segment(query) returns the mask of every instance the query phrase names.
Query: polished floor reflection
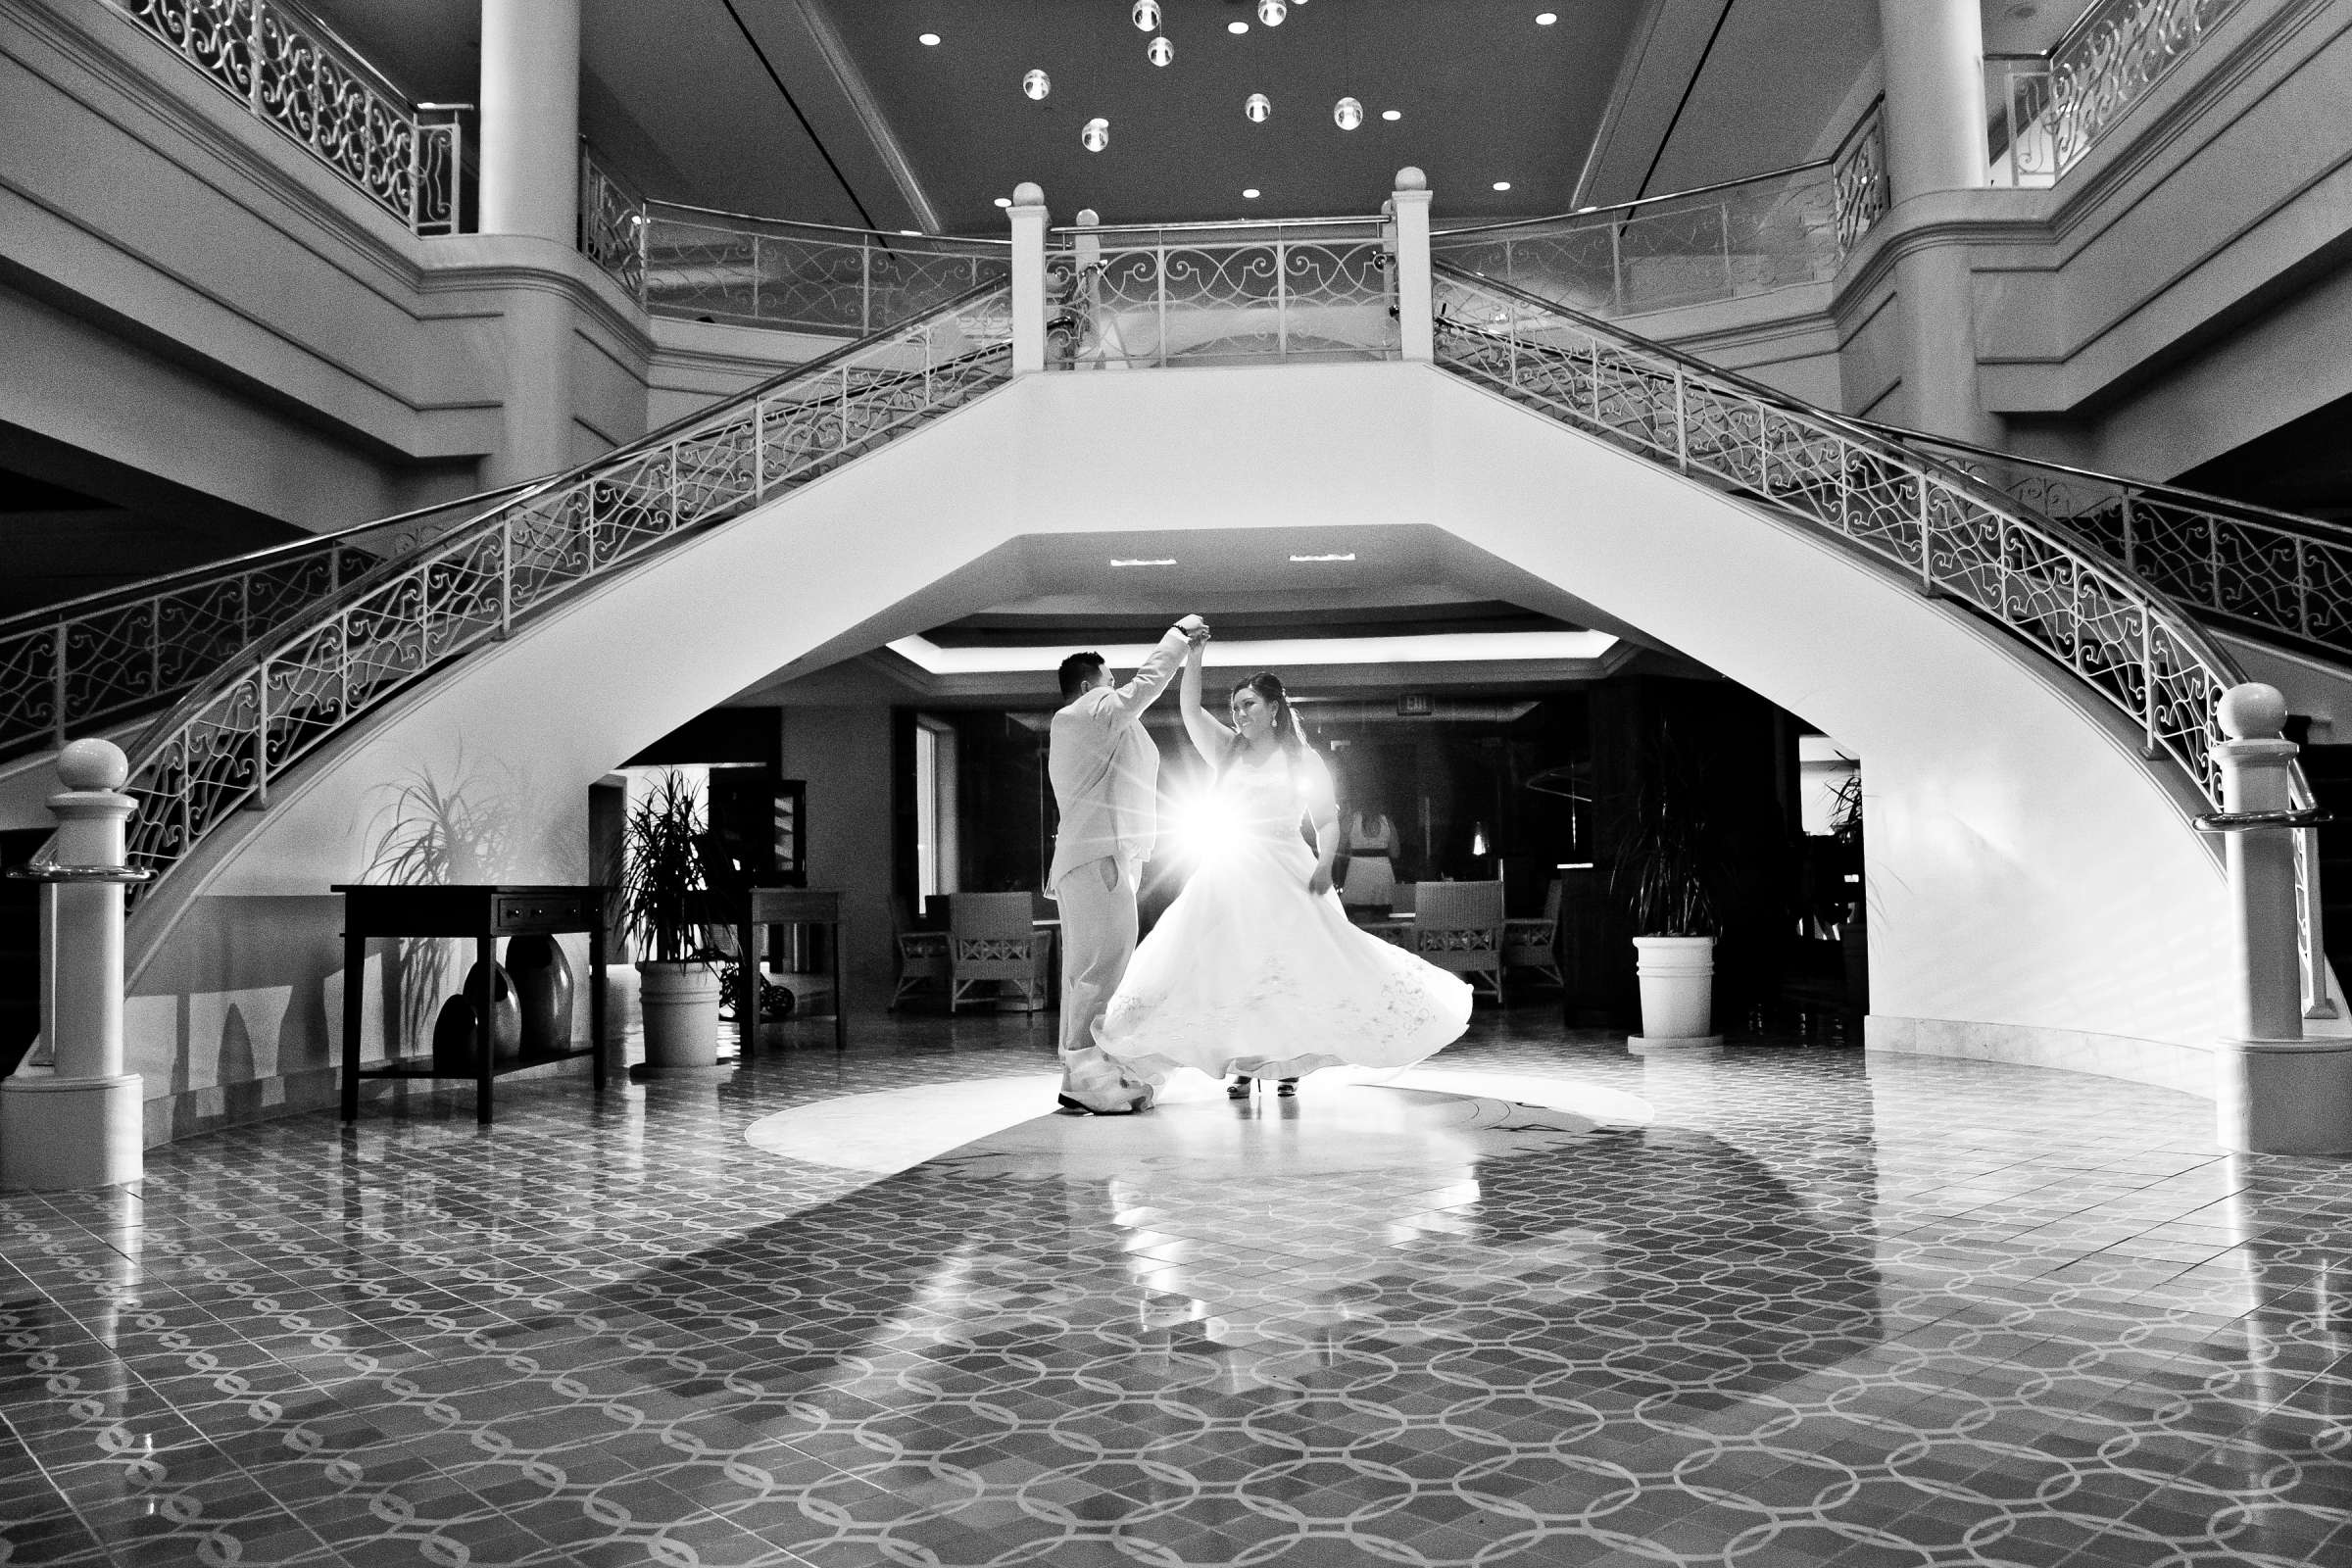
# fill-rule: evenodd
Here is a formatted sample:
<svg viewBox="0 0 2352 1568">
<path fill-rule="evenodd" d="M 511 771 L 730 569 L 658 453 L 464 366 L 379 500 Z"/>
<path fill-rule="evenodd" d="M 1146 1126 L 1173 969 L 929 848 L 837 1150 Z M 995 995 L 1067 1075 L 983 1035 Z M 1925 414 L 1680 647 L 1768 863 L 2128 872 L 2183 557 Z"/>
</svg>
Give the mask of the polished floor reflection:
<svg viewBox="0 0 2352 1568">
<path fill-rule="evenodd" d="M 138 1196 L 0 1198 L 0 1563 L 580 1564 L 2147 1564 L 2352 1562 L 2352 1164 L 2219 1155 L 2204 1102 L 2087 1076 L 1772 1044 L 1647 1058 L 1527 1013 L 1480 1020 L 1466 1044 L 1396 1084 L 1311 1079 L 1297 1101 L 1194 1095 L 1133 1121 L 1050 1117 L 1048 1033 L 1015 1020 L 874 1021 L 851 1054 L 771 1051 L 728 1078 L 618 1087 L 597 1106 L 583 1082 L 515 1087 L 486 1134 L 462 1097 L 371 1113 L 351 1133 L 312 1116 L 157 1150 Z"/>
</svg>

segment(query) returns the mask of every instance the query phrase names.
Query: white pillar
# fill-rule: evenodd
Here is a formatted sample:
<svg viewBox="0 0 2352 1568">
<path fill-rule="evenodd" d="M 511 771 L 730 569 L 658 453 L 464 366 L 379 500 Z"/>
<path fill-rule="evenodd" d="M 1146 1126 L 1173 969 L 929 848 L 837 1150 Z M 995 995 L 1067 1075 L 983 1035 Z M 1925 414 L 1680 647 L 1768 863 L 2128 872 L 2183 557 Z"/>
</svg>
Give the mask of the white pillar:
<svg viewBox="0 0 2352 1568">
<path fill-rule="evenodd" d="M 2352 1038 L 2304 1039 L 2292 828 L 2273 826 L 2238 829 L 2227 835 L 2227 868 L 2231 907 L 2230 1014 L 2217 1055 L 2218 1139 L 2228 1148 L 2258 1152 L 2313 1154 L 2352 1152 Z M 2298 748 L 2281 736 L 2287 706 L 2277 688 L 2249 682 L 2224 694 L 2217 716 L 2228 739 L 2212 749 L 2223 783 L 2225 813 L 2284 812 L 2292 808 L 2289 774 Z"/>
<path fill-rule="evenodd" d="M 1424 172 L 1409 165 L 1396 172 L 1392 200 L 1396 222 L 1397 284 L 1401 360 L 1428 364 L 1434 360 L 1433 299 L 1430 241 L 1430 207 L 1432 196 Z"/>
<path fill-rule="evenodd" d="M 1013 372 L 1017 375 L 1045 369 L 1046 298 L 1045 246 L 1049 216 L 1041 186 L 1024 181 L 1015 187 L 1008 215 L 1011 231 L 1011 307 L 1013 341 Z"/>
<path fill-rule="evenodd" d="M 108 876 L 125 866 L 125 826 L 137 803 L 120 790 L 129 771 L 122 751 L 106 741 L 86 739 L 66 746 L 57 762 L 62 790 L 47 802 L 58 822 L 54 860 L 62 875 L 50 891 L 42 1033 L 53 1049 L 54 1066 L 47 1074 L 23 1069 L 0 1083 L 0 1188 L 22 1191 L 98 1188 L 136 1181 L 143 1175 L 143 1101 L 140 1076 L 123 1072 L 124 884 Z"/>
<path fill-rule="evenodd" d="M 1979 0 L 1879 0 L 1886 82 L 1884 114 L 1890 207 L 1939 192 L 1983 187 L 1988 180 L 1983 82 L 1983 33 Z M 1910 424 L 1925 431 L 1964 440 L 1997 445 L 2003 432 L 1983 411 L 1974 329 L 1973 270 L 1965 241 L 1939 236 L 1898 252 L 1895 268 L 1902 371 Z"/>
<path fill-rule="evenodd" d="M 480 128 L 479 178 L 480 228 L 483 233 L 530 235 L 569 247 L 575 243 L 579 151 L 580 0 L 481 0 L 479 113 Z"/>
</svg>

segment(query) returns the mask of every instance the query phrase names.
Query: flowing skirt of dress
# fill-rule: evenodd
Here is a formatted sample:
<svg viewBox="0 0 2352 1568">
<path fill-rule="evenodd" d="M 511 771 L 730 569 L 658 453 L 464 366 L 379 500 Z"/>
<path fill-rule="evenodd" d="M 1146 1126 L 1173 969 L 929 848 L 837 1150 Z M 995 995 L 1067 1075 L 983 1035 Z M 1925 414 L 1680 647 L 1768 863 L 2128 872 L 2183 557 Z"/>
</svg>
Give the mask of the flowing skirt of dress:
<svg viewBox="0 0 2352 1568">
<path fill-rule="evenodd" d="M 1472 989 L 1458 978 L 1350 924 L 1336 894 L 1308 892 L 1314 858 L 1296 832 L 1250 836 L 1203 863 L 1138 949 L 1097 1030 L 1098 1043 L 1132 1074 L 1161 1085 L 1181 1066 L 1215 1076 L 1297 1077 L 1338 1063 L 1403 1068 L 1432 1054 L 1463 1034 L 1471 1012 Z"/>
</svg>

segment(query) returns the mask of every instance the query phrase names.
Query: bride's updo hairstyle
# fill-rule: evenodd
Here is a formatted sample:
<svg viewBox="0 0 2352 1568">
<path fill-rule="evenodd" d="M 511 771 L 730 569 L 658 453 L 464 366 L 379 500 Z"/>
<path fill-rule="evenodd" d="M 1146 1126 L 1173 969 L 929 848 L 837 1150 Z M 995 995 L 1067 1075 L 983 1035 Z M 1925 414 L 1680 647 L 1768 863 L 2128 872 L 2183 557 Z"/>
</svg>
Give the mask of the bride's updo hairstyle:
<svg viewBox="0 0 2352 1568">
<path fill-rule="evenodd" d="M 1307 747 L 1301 724 L 1280 677 L 1271 671 L 1261 671 L 1234 684 L 1229 694 L 1229 702 L 1246 689 L 1255 692 L 1273 712 L 1273 733 L 1290 761 L 1296 762 L 1306 753 Z M 1229 755 L 1239 755 L 1243 741 L 1237 726 Z"/>
</svg>

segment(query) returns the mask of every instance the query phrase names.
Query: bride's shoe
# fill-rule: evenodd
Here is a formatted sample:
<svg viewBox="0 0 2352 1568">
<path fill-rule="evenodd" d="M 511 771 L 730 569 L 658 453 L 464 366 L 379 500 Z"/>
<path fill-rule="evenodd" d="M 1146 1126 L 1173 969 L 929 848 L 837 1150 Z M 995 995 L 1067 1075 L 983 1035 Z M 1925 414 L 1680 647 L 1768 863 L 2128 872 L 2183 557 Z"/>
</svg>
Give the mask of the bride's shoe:
<svg viewBox="0 0 2352 1568">
<path fill-rule="evenodd" d="M 1297 1087 L 1298 1082 L 1298 1078 L 1285 1078 L 1278 1081 L 1277 1095 L 1282 1098 L 1294 1098 L 1297 1093 Z"/>
<path fill-rule="evenodd" d="M 1253 1091 L 1253 1081 L 1246 1075 L 1236 1078 L 1226 1089 L 1227 1097 L 1232 1100 L 1242 1101 L 1250 1099 Z"/>
</svg>

